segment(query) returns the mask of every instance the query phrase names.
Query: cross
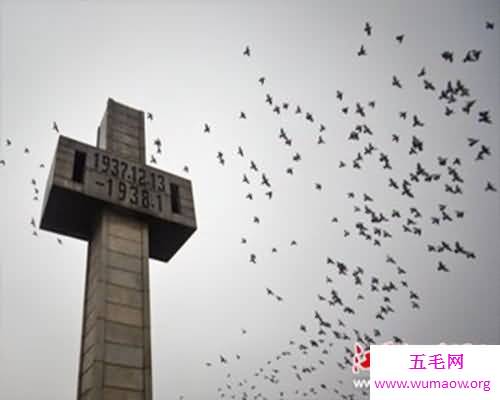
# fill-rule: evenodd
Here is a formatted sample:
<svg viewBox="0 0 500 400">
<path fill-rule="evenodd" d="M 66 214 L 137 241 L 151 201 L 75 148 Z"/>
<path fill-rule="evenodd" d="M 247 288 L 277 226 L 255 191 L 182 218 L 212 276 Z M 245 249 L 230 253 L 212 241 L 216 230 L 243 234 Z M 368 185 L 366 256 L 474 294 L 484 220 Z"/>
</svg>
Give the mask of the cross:
<svg viewBox="0 0 500 400">
<path fill-rule="evenodd" d="M 46 230 L 88 241 L 86 278 L 85 283 L 77 400 L 152 400 L 150 299 L 149 282 L 149 258 L 168 261 L 193 233 L 197 229 L 191 182 L 186 179 L 145 165 L 145 140 L 144 113 L 108 98 L 107 107 L 98 129 L 97 148 L 60 135 L 47 184 L 40 227 Z"/>
</svg>

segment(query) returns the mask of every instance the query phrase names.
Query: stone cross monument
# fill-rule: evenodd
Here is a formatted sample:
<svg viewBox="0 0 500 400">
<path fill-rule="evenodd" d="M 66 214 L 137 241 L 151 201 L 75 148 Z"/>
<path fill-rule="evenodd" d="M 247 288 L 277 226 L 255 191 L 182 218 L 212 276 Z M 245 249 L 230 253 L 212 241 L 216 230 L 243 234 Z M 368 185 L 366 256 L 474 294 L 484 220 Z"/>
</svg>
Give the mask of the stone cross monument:
<svg viewBox="0 0 500 400">
<path fill-rule="evenodd" d="M 145 143 L 144 112 L 129 107 L 108 99 L 106 111 L 98 129 L 97 148 L 60 136 L 47 184 L 41 221 L 41 229 L 86 240 L 88 244 L 77 396 L 77 400 L 152 400 L 150 295 L 149 288 L 149 258 L 168 261 L 196 229 L 196 222 L 191 184 L 189 180 L 145 165 Z"/>
</svg>

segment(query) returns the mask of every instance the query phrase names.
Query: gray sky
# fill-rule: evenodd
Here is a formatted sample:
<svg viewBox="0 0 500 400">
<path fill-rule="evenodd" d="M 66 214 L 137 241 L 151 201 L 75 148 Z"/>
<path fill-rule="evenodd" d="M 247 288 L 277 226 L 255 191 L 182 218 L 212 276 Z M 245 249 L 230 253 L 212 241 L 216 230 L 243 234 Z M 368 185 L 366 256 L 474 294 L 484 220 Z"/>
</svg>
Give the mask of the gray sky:
<svg viewBox="0 0 500 400">
<path fill-rule="evenodd" d="M 65 237 L 59 246 L 54 235 L 43 231 L 35 238 L 29 223 L 33 216 L 39 223 L 41 201 L 33 201 L 33 177 L 43 197 L 47 172 L 55 149 L 57 134 L 50 128 L 55 120 L 64 135 L 92 144 L 108 97 L 155 114 L 146 127 L 149 156 L 156 136 L 164 140 L 164 152 L 157 166 L 192 179 L 199 229 L 168 264 L 150 261 L 154 399 L 218 399 L 217 388 L 247 379 L 248 386 L 226 394 L 258 393 L 271 398 L 283 390 L 288 398 L 303 398 L 301 393 L 324 382 L 330 390 L 308 398 L 331 399 L 334 386 L 344 393 L 354 393 L 349 368 L 342 372 L 336 365 L 356 341 L 352 329 L 371 334 L 374 327 L 383 331 L 378 343 L 397 335 L 410 344 L 465 343 L 500 344 L 500 248 L 500 208 L 498 192 L 483 192 L 488 180 L 500 189 L 498 122 L 500 105 L 500 1 L 314 1 L 310 2 L 150 1 L 4 1 L 0 1 L 0 156 L 7 164 L 0 167 L 0 397 L 11 399 L 71 399 L 76 389 L 86 250 L 86 243 Z M 315 309 L 335 325 L 341 317 L 352 340 L 336 341 L 326 357 L 314 350 L 303 356 L 288 340 L 304 343 L 316 336 Z M 363 192 L 375 199 L 367 205 L 389 217 L 393 208 L 401 211 L 402 219 L 391 218 L 382 226 L 394 235 L 377 247 L 357 234 L 354 225 L 361 220 L 374 232 L 367 214 L 353 212 L 354 205 L 364 207 Z M 449 80 L 464 82 L 476 102 L 469 116 L 460 110 L 468 98 L 459 98 L 450 117 L 444 115 L 445 104 L 436 97 Z M 413 184 L 414 200 L 388 187 L 389 176 L 401 183 L 419 162 L 430 172 L 442 174 L 438 182 Z M 397 284 L 399 290 L 389 293 L 394 311 L 383 321 L 374 319 L 385 292 L 370 292 L 370 277 Z M 462 196 L 444 192 L 444 184 L 452 182 L 446 167 L 439 166 L 436 157 L 461 158 Z M 429 253 L 426 245 L 441 242 L 460 243 L 477 255 L 473 260 L 451 252 Z M 352 316 L 318 301 L 318 293 L 327 296 L 333 287 L 357 313 Z M 402 287 L 394 265 L 385 262 L 389 253 L 405 271 L 409 288 L 419 294 L 421 309 L 412 311 L 407 288 Z M 288 350 L 293 354 L 270 364 L 280 370 L 278 385 L 253 374 L 281 352 Z M 411 207 L 417 207 L 423 217 L 415 219 L 422 230 L 422 236 L 402 232 Z M 378 150 L 363 159 L 362 170 L 352 169 L 352 161 L 370 141 Z M 357 124 L 367 124 L 374 134 L 355 141 L 346 139 Z M 445 204 L 454 221 L 431 225 L 431 216 L 439 216 L 439 203 Z M 268 92 L 276 103 L 290 102 L 290 109 L 278 115 L 264 101 Z M 326 264 L 326 256 L 342 261 L 349 267 L 349 276 L 338 276 L 335 266 Z M 319 367 L 316 372 L 296 381 L 292 365 Z M 417 74 L 424 65 L 436 92 L 425 90 Z M 262 170 L 270 178 L 274 197 L 268 201 L 259 175 Z M 424 142 L 424 152 L 408 155 L 413 134 Z M 465 64 L 461 60 L 469 49 L 482 49 L 479 61 Z M 355 286 L 351 274 L 359 265 L 364 269 L 363 286 Z M 479 162 L 474 161 L 481 145 L 489 146 L 492 155 Z M 489 110 L 494 124 L 478 123 L 478 111 Z M 389 155 L 393 170 L 381 169 L 380 152 Z M 282 126 L 294 143 L 289 147 L 277 138 Z M 325 124 L 324 145 L 316 145 L 320 124 Z M 416 113 L 426 126 L 413 129 L 411 117 Z M 284 298 L 283 303 L 265 294 L 267 286 Z M 445 49 L 454 52 L 453 64 L 440 58 Z M 354 113 L 356 101 L 365 106 L 366 118 Z M 436 272 L 439 259 L 451 269 L 450 273 Z M 402 81 L 402 90 L 390 85 L 394 74 Z M 225 154 L 226 164 L 220 167 L 216 157 L 218 150 Z M 374 28 L 369 38 L 362 29 L 367 20 Z M 473 148 L 467 145 L 468 136 L 481 140 Z M 258 164 L 259 174 L 249 170 L 250 159 Z M 240 183 L 244 172 L 250 177 L 251 186 Z M 314 115 L 314 124 L 304 120 L 306 110 Z M 251 58 L 241 54 L 247 44 L 251 47 Z M 457 219 L 454 210 L 465 210 L 464 219 Z M 486 30 L 485 21 L 495 22 L 495 30 Z M 203 134 L 203 123 L 211 125 L 211 134 Z M 403 109 L 410 115 L 406 121 L 397 116 Z M 356 56 L 362 43 L 368 56 Z M 248 263 L 251 252 L 257 255 L 257 264 Z M 336 99 L 336 89 L 344 92 L 343 102 Z M 228 358 L 228 365 L 219 364 L 219 354 Z M 394 36 L 405 33 L 402 45 L 397 43 Z M 236 155 L 238 145 L 245 150 L 245 158 Z M 302 155 L 299 163 L 291 161 L 296 151 Z M 393 133 L 400 135 L 400 143 L 390 141 Z M 242 110 L 248 115 L 246 121 L 237 118 Z M 244 198 L 249 191 L 255 196 L 253 202 Z M 305 114 L 294 114 L 299 103 Z M 260 224 L 251 223 L 254 216 L 260 216 Z M 293 177 L 284 171 L 293 165 Z M 264 87 L 256 80 L 265 75 Z M 335 281 L 326 285 L 326 274 Z M 348 167 L 337 168 L 342 159 Z M 366 105 L 375 99 L 375 109 Z M 340 110 L 349 105 L 347 116 Z M 344 239 L 344 228 L 352 233 Z"/>
</svg>

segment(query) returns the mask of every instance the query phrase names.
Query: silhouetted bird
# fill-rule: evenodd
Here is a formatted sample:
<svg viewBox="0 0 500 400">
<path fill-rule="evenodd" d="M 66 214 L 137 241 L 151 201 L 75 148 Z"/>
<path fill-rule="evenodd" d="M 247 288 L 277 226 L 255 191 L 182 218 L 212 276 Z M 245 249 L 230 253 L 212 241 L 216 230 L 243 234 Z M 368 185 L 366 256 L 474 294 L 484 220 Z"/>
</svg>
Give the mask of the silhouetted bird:
<svg viewBox="0 0 500 400">
<path fill-rule="evenodd" d="M 219 151 L 217 155 L 217 159 L 218 159 L 220 164 L 223 165 L 225 164 L 225 162 L 223 153 Z"/>
<path fill-rule="evenodd" d="M 427 90 L 429 90 L 434 91 L 435 90 L 435 86 L 429 81 L 426 79 L 423 80 L 424 85 L 424 89 Z"/>
<path fill-rule="evenodd" d="M 262 175 L 262 179 L 261 184 L 267 186 L 267 187 L 271 187 L 271 185 L 266 175 L 263 173 Z"/>
<path fill-rule="evenodd" d="M 472 49 L 474 50 L 468 50 L 463 60 L 464 63 L 469 62 L 477 62 L 479 59 L 482 52 L 481 50 Z"/>
<path fill-rule="evenodd" d="M 162 144 L 161 140 L 158 137 L 154 142 L 154 144 L 157 148 L 157 154 L 161 154 L 161 150 Z"/>
<path fill-rule="evenodd" d="M 476 103 L 476 100 L 469 100 L 471 101 L 467 101 L 465 105 L 462 109 L 463 112 L 469 114 L 473 105 Z"/>
<path fill-rule="evenodd" d="M 484 110 L 486 111 L 480 111 L 479 113 L 479 117 L 478 121 L 481 123 L 486 123 L 491 124 L 492 122 L 489 112 L 489 110 Z"/>
<path fill-rule="evenodd" d="M 446 266 L 442 261 L 439 261 L 438 263 L 438 267 L 437 269 L 438 271 L 449 272 L 449 270 Z"/>
<path fill-rule="evenodd" d="M 369 36 L 371 36 L 372 32 L 372 27 L 370 23 L 366 21 L 364 29 L 365 33 Z"/>
<path fill-rule="evenodd" d="M 446 61 L 453 62 L 453 53 L 449 51 L 443 51 L 445 52 L 441 53 L 442 58 Z"/>
<path fill-rule="evenodd" d="M 485 186 L 485 191 L 491 191 L 496 192 L 497 190 L 495 186 L 489 181 L 488 180 L 486 187 Z"/>
<path fill-rule="evenodd" d="M 415 127 L 423 127 L 424 125 L 424 123 L 423 123 L 419 120 L 417 115 L 414 115 L 413 118 L 413 122 L 412 126 Z"/>
<path fill-rule="evenodd" d="M 394 75 L 393 74 L 392 81 L 392 86 L 395 86 L 399 88 L 402 88 L 402 86 L 398 78 Z"/>
<path fill-rule="evenodd" d="M 52 129 L 58 133 L 59 133 L 59 129 L 57 124 L 54 120 L 52 127 Z"/>
<path fill-rule="evenodd" d="M 250 57 L 250 50 L 249 46 L 246 46 L 245 51 L 244 49 L 243 55 L 246 56 Z"/>
</svg>

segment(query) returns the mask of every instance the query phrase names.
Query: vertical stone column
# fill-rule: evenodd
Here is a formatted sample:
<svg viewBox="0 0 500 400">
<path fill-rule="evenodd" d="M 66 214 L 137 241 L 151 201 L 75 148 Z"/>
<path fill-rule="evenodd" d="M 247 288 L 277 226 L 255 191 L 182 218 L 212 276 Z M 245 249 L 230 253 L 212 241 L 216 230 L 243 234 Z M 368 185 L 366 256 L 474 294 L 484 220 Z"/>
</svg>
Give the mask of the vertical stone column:
<svg viewBox="0 0 500 400">
<path fill-rule="evenodd" d="M 89 243 L 84 310 L 78 391 L 78 400 L 151 400 L 152 396 L 149 286 L 148 255 L 148 227 L 144 222 L 127 215 L 123 215 L 111 209 L 104 209 L 98 219 L 93 237 Z"/>
<path fill-rule="evenodd" d="M 94 231 L 88 246 L 87 264 L 78 389 L 77 400 L 152 400 L 150 310 L 149 283 L 149 237 L 148 226 L 138 217 L 107 207 L 102 209 L 94 224 Z M 109 99 L 106 110 L 98 131 L 98 146 L 135 162 L 145 162 L 144 113 Z"/>
</svg>

